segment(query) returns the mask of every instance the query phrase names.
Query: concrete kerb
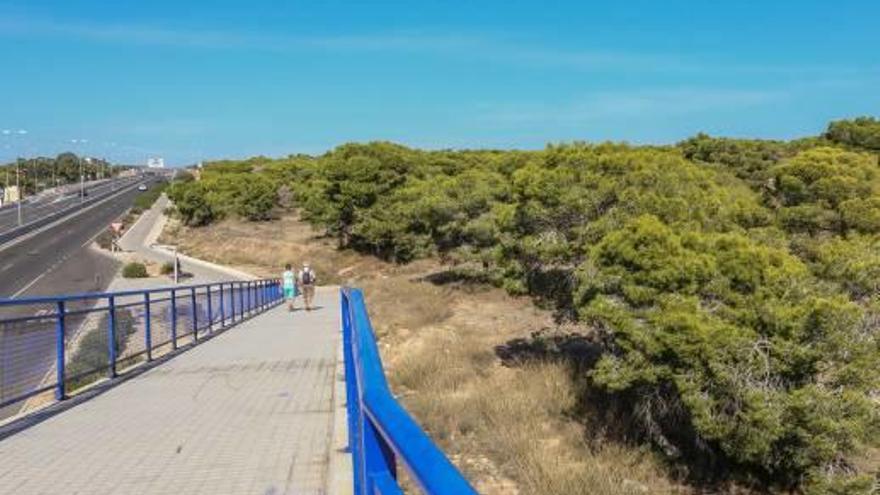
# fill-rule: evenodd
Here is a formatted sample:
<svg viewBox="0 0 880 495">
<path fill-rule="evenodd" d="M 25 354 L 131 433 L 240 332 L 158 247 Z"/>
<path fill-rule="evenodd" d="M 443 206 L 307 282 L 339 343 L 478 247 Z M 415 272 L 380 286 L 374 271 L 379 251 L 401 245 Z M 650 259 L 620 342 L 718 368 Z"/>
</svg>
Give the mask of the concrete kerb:
<svg viewBox="0 0 880 495">
<path fill-rule="evenodd" d="M 340 324 L 339 333 L 339 342 L 337 346 L 337 353 L 333 397 L 333 406 L 334 412 L 332 437 L 329 452 L 329 475 L 327 480 L 326 493 L 333 494 L 349 495 L 353 493 L 353 467 L 352 454 L 349 448 L 348 416 L 344 354 L 344 346 L 342 334 L 342 328 Z M 332 289 L 338 291 L 338 286 Z"/>
<path fill-rule="evenodd" d="M 167 246 L 158 244 L 153 244 L 148 247 L 153 250 L 172 258 L 176 255 L 183 261 L 201 266 L 205 268 L 227 274 L 233 277 L 245 280 L 255 280 L 260 278 L 252 274 L 203 260 L 179 253 L 176 253 Z"/>
</svg>

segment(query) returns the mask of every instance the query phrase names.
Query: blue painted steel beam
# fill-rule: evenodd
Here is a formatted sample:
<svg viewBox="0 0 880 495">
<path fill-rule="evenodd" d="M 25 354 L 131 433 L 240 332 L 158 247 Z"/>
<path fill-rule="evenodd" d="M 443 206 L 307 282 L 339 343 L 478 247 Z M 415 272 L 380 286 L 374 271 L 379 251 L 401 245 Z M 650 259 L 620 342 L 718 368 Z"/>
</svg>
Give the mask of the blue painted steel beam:
<svg viewBox="0 0 880 495">
<path fill-rule="evenodd" d="M 390 484 L 396 477 L 395 464 L 398 459 L 406 467 L 414 481 L 428 494 L 476 494 L 476 491 L 391 394 L 386 381 L 380 357 L 361 291 L 356 289 L 342 289 L 343 339 L 345 347 L 345 357 L 351 364 L 346 366 L 347 393 L 349 400 L 349 414 L 355 414 L 355 419 L 349 418 L 350 440 L 355 471 L 354 486 L 355 494 L 380 493 L 399 493 L 399 488 L 395 491 L 396 483 Z"/>
</svg>

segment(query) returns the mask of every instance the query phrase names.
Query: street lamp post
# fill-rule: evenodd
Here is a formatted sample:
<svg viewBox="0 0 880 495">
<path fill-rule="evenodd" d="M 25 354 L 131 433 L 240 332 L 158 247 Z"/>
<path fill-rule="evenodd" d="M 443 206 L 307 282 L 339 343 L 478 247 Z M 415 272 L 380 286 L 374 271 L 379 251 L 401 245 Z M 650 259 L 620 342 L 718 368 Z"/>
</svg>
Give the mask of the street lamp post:
<svg viewBox="0 0 880 495">
<path fill-rule="evenodd" d="M 85 195 L 84 186 L 84 176 L 82 160 L 81 153 L 79 153 L 75 156 L 77 156 L 79 166 L 80 182 L 81 187 L 80 190 L 80 203 L 83 204 Z M 72 144 L 84 144 L 88 141 L 85 139 L 71 139 Z"/>
<path fill-rule="evenodd" d="M 22 208 L 23 192 L 21 188 L 20 181 L 20 158 L 16 158 L 16 188 L 18 193 L 17 208 L 17 217 L 18 225 L 21 226 L 22 224 Z"/>
</svg>

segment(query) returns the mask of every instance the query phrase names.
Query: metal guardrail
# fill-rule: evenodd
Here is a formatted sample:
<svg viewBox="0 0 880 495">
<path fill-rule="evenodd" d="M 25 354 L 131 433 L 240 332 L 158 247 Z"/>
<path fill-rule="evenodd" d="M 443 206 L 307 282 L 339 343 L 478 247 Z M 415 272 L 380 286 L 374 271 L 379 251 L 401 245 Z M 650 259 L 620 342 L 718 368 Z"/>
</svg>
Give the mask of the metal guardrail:
<svg viewBox="0 0 880 495">
<path fill-rule="evenodd" d="M 282 299 L 279 279 L 249 280 L 139 290 L 0 300 L 0 419 L 28 411 L 34 406 L 65 399 L 70 393 L 105 377 L 115 378 L 122 369 L 146 363 L 181 346 L 195 344 L 202 338 L 276 306 Z"/>
<path fill-rule="evenodd" d="M 341 292 L 341 301 L 349 430 L 349 445 L 353 460 L 355 494 L 403 494 L 397 480 L 396 461 L 400 461 L 423 492 L 433 495 L 448 494 L 477 494 L 475 490 L 396 400 L 388 388 L 371 324 L 365 307 L 362 291 L 345 287 Z"/>
<path fill-rule="evenodd" d="M 118 193 L 132 189 L 138 184 L 143 182 L 144 178 L 137 178 L 130 181 L 125 181 L 121 184 L 117 184 L 117 188 L 114 188 L 101 194 L 89 197 L 82 202 L 78 202 L 60 210 L 50 212 L 37 219 L 20 226 L 17 226 L 0 233 L 0 245 L 60 219 L 70 215 L 93 204 L 110 197 Z"/>
</svg>

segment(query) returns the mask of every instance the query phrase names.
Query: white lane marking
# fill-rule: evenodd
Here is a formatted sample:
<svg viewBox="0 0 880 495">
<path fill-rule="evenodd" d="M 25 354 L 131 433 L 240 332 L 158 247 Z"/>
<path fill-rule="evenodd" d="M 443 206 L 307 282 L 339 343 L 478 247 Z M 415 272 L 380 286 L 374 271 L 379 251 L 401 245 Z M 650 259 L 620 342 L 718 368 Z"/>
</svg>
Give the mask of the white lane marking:
<svg viewBox="0 0 880 495">
<path fill-rule="evenodd" d="M 0 246 L 0 252 L 16 245 L 24 241 L 50 229 L 56 227 L 62 223 L 68 221 L 85 213 L 96 207 L 114 199 L 123 194 L 135 188 L 138 184 L 132 184 L 129 188 L 119 190 L 119 192 L 86 207 L 61 218 L 56 221 L 36 230 L 15 238 Z"/>
<path fill-rule="evenodd" d="M 71 256 L 69 254 L 64 256 L 43 273 L 34 279 L 21 289 L 10 296 L 10 299 L 14 299 L 29 289 L 40 280 L 53 271 Z M 104 232 L 104 229 L 101 229 L 84 243 L 79 247 L 83 248 L 94 241 L 100 234 Z M 0 250 L 4 249 L 2 246 Z"/>
<path fill-rule="evenodd" d="M 9 299 L 14 299 L 32 287 L 36 283 L 44 277 L 51 272 L 51 269 L 41 274 L 26 285 L 21 289 L 13 294 Z"/>
</svg>

